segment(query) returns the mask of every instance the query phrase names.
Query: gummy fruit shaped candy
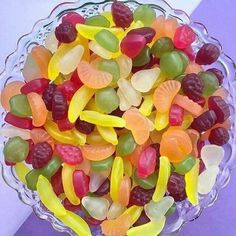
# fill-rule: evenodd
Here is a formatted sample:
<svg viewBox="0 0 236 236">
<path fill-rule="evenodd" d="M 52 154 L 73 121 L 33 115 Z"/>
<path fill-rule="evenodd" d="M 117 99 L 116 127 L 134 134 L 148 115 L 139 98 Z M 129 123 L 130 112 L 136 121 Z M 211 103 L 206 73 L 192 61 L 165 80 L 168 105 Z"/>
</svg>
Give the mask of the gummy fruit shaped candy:
<svg viewBox="0 0 236 236">
<path fill-rule="evenodd" d="M 156 17 L 156 13 L 154 9 L 153 9 L 148 5 L 142 5 L 138 7 L 134 12 L 134 21 L 139 21 L 139 20 L 144 23 L 145 26 L 150 26 L 155 19 Z"/>
<path fill-rule="evenodd" d="M 43 129 L 39 128 L 35 128 L 30 131 L 31 140 L 32 139 L 34 143 L 35 144 L 43 142 L 48 142 L 52 147 L 53 149 L 54 147 L 54 141 L 50 135 Z"/>
<path fill-rule="evenodd" d="M 209 141 L 211 144 L 215 144 L 221 146 L 222 146 L 228 142 L 230 138 L 228 131 L 225 128 L 221 127 L 217 127 L 219 128 L 212 129 L 209 136 Z"/>
<path fill-rule="evenodd" d="M 3 136 L 10 138 L 12 138 L 16 136 L 17 136 L 23 139 L 24 140 L 29 140 L 30 138 L 30 131 L 25 129 L 22 129 L 14 127 L 8 126 L 10 127 L 6 127 L 0 128 L 0 135 Z"/>
<path fill-rule="evenodd" d="M 174 98 L 178 93 L 180 89 L 181 85 L 180 82 L 172 80 L 170 80 L 161 84 L 155 91 L 153 96 L 154 104 L 157 110 L 158 111 L 162 113 L 169 111 L 171 104 Z"/>
<path fill-rule="evenodd" d="M 128 36 L 130 34 L 143 35 L 145 37 L 146 41 L 146 43 L 151 43 L 156 33 L 154 29 L 150 27 L 143 27 L 141 28 L 133 29 L 128 32 Z"/>
<path fill-rule="evenodd" d="M 169 122 L 171 126 L 175 126 L 182 125 L 184 118 L 184 112 L 183 108 L 182 108 L 179 106 L 175 104 L 173 104 L 170 109 L 169 118 Z"/>
<path fill-rule="evenodd" d="M 150 48 L 147 46 L 145 46 L 139 54 L 140 55 L 138 55 L 134 58 L 133 59 L 133 67 L 139 68 L 148 64 L 151 60 L 151 55 Z"/>
<path fill-rule="evenodd" d="M 183 160 L 187 155 L 191 153 L 192 149 L 192 144 L 191 140 L 189 136 L 185 131 L 176 129 L 170 129 L 162 135 L 162 139 L 160 145 L 160 151 L 161 155 L 166 156 L 168 157 L 171 162 L 176 163 L 177 163 Z"/>
<path fill-rule="evenodd" d="M 123 157 L 128 155 L 132 153 L 134 150 L 136 146 L 136 143 L 133 136 L 131 132 L 129 132 L 125 134 L 119 136 L 118 143 L 116 150 L 117 155 Z"/>
<path fill-rule="evenodd" d="M 84 17 L 79 14 L 80 13 L 74 12 L 71 12 L 67 13 L 64 17 L 63 15 L 62 22 L 67 22 L 72 23 L 75 27 L 75 25 L 81 23 L 79 24 L 84 24 L 85 22 L 85 21 Z"/>
<path fill-rule="evenodd" d="M 151 49 L 152 54 L 156 57 L 159 58 L 161 58 L 162 57 L 164 53 L 173 51 L 174 49 L 173 41 L 169 38 L 167 37 L 163 37 L 159 39 L 153 44 L 153 45 Z"/>
<path fill-rule="evenodd" d="M 125 211 L 126 207 L 121 205 L 121 204 L 114 202 L 116 203 L 112 203 L 110 207 L 107 215 L 107 219 L 109 220 L 113 220 L 117 218 Z"/>
<path fill-rule="evenodd" d="M 184 175 L 192 169 L 195 164 L 196 160 L 193 156 L 190 155 L 186 157 L 186 159 L 179 163 L 175 164 L 174 165 L 174 169 L 175 167 L 174 171 L 179 174 Z"/>
<path fill-rule="evenodd" d="M 97 70 L 91 66 L 91 65 L 84 61 L 82 61 L 78 66 L 77 71 L 78 69 L 78 75 L 79 75 L 82 82 L 87 86 L 91 88 L 98 89 L 104 88 L 110 84 L 112 80 L 112 76 L 110 73 Z"/>
<path fill-rule="evenodd" d="M 110 27 L 110 23 L 106 17 L 102 15 L 96 15 L 91 17 L 90 17 L 85 20 L 85 23 L 86 25 L 97 26 L 109 28 Z"/>
<path fill-rule="evenodd" d="M 91 167 L 94 172 L 99 172 L 108 170 L 112 167 L 113 161 L 113 157 L 111 157 L 113 156 L 109 157 L 101 161 L 91 161 Z"/>
<path fill-rule="evenodd" d="M 53 31 L 49 33 L 45 40 L 45 48 L 49 50 L 50 51 L 52 52 L 50 53 L 55 53 L 57 51 L 58 45 L 58 41 L 55 35 L 55 32 Z"/>
<path fill-rule="evenodd" d="M 102 172 L 95 173 L 97 172 L 95 172 L 90 175 L 89 190 L 89 191 L 93 193 L 94 192 L 96 192 L 97 195 L 101 196 L 105 195 L 103 191 L 101 191 L 105 189 L 101 189 L 102 185 L 106 182 L 107 178 L 108 177 L 110 173 L 110 169 Z M 106 183 L 105 186 L 106 188 Z M 106 192 L 106 189 L 105 190 Z M 101 194 L 102 193 L 104 194 Z"/>
<path fill-rule="evenodd" d="M 26 95 L 27 94 L 31 92 L 36 92 L 34 93 L 42 94 L 46 88 L 47 88 L 49 84 L 49 80 L 42 78 L 40 79 L 36 79 L 29 82 L 25 84 L 24 85 L 21 89 L 21 93 Z"/>
<path fill-rule="evenodd" d="M 126 206 L 129 204 L 130 195 L 131 187 L 131 180 L 128 176 L 124 176 L 120 184 L 118 194 L 118 201 L 121 205 Z"/>
</svg>

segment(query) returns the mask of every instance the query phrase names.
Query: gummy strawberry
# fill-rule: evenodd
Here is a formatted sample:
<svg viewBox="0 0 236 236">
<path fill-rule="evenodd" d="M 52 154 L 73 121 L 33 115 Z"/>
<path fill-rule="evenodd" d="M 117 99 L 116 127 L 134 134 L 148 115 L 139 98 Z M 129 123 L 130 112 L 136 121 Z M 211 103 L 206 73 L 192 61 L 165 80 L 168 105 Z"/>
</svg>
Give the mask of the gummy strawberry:
<svg viewBox="0 0 236 236">
<path fill-rule="evenodd" d="M 127 6 L 123 3 L 118 1 L 114 1 L 111 8 L 113 19 L 117 27 L 119 27 L 126 28 L 130 26 L 133 20 L 133 14 L 129 7 Z"/>
<path fill-rule="evenodd" d="M 143 206 L 149 202 L 151 201 L 153 193 L 154 193 L 154 189 L 147 190 L 142 188 L 138 186 L 137 186 L 133 188 L 131 192 L 129 205 L 132 205 Z"/>
<path fill-rule="evenodd" d="M 47 165 L 47 164 L 51 159 L 53 152 L 51 145 L 46 142 L 41 142 L 43 143 L 38 143 L 35 145 L 34 146 L 31 152 L 32 154 L 32 165 L 34 169 L 38 169 L 42 168 Z"/>
<path fill-rule="evenodd" d="M 52 117 L 55 121 L 65 119 L 67 116 L 68 107 L 66 98 L 64 94 L 59 90 L 56 90 L 53 95 L 52 102 Z"/>
<path fill-rule="evenodd" d="M 56 147 L 56 151 L 59 155 L 63 162 L 64 162 L 70 165 L 75 165 L 80 164 L 83 160 L 82 152 L 81 152 L 80 148 L 71 145 L 61 144 L 57 144 Z"/>
<path fill-rule="evenodd" d="M 52 103 L 53 95 L 56 90 L 57 86 L 54 84 L 49 84 L 45 91 L 44 90 L 43 95 L 42 97 L 46 106 L 49 111 L 52 111 Z"/>
<path fill-rule="evenodd" d="M 212 144 L 219 145 L 217 146 L 222 146 L 228 142 L 230 137 L 229 138 L 229 134 L 228 132 L 225 128 L 221 127 L 217 127 L 219 128 L 216 128 L 212 130 L 211 131 L 209 138 L 209 142 Z"/>
<path fill-rule="evenodd" d="M 69 43 L 74 42 L 77 36 L 77 32 L 75 26 L 71 23 L 67 22 L 63 22 L 57 27 L 56 27 L 55 31 L 55 35 L 58 41 L 62 43 Z"/>
</svg>

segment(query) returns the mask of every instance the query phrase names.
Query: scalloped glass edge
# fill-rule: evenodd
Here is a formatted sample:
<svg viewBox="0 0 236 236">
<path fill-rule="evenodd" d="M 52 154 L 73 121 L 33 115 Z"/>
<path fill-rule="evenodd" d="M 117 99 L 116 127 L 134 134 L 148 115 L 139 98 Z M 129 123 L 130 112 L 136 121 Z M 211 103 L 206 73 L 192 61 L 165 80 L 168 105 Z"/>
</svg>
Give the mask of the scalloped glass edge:
<svg viewBox="0 0 236 236">
<path fill-rule="evenodd" d="M 180 10 L 173 9 L 168 3 L 163 0 L 141 0 L 139 1 L 123 1 L 133 8 L 143 3 L 149 4 L 153 7 L 160 13 L 170 17 L 175 18 L 181 23 L 186 23 L 190 25 L 198 35 L 198 40 L 193 44 L 196 51 L 203 43 L 210 42 L 218 46 L 221 50 L 221 55 L 216 64 L 221 68 L 226 77 L 224 85 L 229 92 L 228 103 L 231 104 L 231 119 L 232 127 L 230 131 L 230 142 L 224 147 L 227 153 L 221 166 L 221 173 L 218 175 L 216 183 L 213 189 L 208 195 L 200 196 L 200 204 L 195 207 L 191 206 L 188 200 L 178 203 L 177 208 L 180 216 L 173 223 L 167 224 L 161 235 L 172 235 L 178 233 L 185 223 L 192 221 L 198 218 L 204 209 L 213 205 L 218 197 L 220 190 L 226 186 L 230 180 L 232 170 L 236 165 L 235 130 L 235 121 L 236 89 L 236 65 L 230 57 L 224 54 L 222 47 L 218 40 L 209 36 L 206 27 L 200 23 L 192 22 L 186 13 Z M 50 25 L 56 25 L 61 17 L 69 11 L 76 11 L 91 15 L 97 12 L 106 10 L 113 1 L 107 1 L 101 2 L 98 0 L 91 2 L 86 2 L 86 0 L 82 0 L 73 3 L 67 2 L 60 4 L 54 8 L 49 17 L 36 22 L 31 32 L 21 37 L 18 41 L 16 50 L 6 58 L 5 67 L 0 76 L 1 82 L 1 90 L 11 79 L 15 80 L 22 79 L 21 72 L 27 52 L 34 43 L 39 44 L 43 42 L 43 37 L 47 37 L 43 34 L 43 30 L 50 29 Z M 70 235 L 75 235 L 75 233 L 61 222 L 41 204 L 36 192 L 30 191 L 17 177 L 13 168 L 8 167 L 1 161 L 2 176 L 7 185 L 16 190 L 19 198 L 24 204 L 31 206 L 34 212 L 38 217 L 51 223 L 52 227 L 57 231 L 67 233 Z M 5 126 L 4 118 L 5 112 L 1 107 L 1 127 Z M 6 138 L 0 137 L 1 144 L 5 143 Z M 3 149 L 3 145 L 0 145 L 1 153 Z M 95 233 L 96 236 L 100 235 L 100 233 Z"/>
</svg>

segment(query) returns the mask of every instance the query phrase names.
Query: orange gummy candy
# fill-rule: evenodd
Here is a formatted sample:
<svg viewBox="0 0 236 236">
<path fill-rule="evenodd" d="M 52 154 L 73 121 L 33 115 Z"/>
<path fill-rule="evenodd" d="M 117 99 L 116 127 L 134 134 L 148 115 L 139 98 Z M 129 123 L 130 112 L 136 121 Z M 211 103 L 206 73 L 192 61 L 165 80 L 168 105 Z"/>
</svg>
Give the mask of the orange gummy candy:
<svg viewBox="0 0 236 236">
<path fill-rule="evenodd" d="M 166 19 L 165 24 L 165 36 L 171 38 L 173 41 L 175 33 L 178 26 L 178 23 L 176 19 L 172 18 L 168 19 Z"/>
<path fill-rule="evenodd" d="M 24 83 L 25 82 L 18 81 L 14 81 L 6 85 L 2 91 L 1 96 L 1 104 L 3 108 L 7 111 L 11 110 L 10 109 L 10 105 L 9 102 L 12 97 L 16 95 L 21 94 L 20 89 L 23 87 Z"/>
<path fill-rule="evenodd" d="M 77 71 L 81 81 L 87 86 L 94 89 L 100 89 L 108 86 L 111 82 L 113 77 L 112 76 L 110 73 L 102 71 L 96 69 L 91 65 L 87 62 L 83 61 L 81 61 L 78 66 Z"/>
<path fill-rule="evenodd" d="M 197 146 L 200 136 L 199 132 L 193 129 L 190 129 L 186 130 L 186 131 L 190 138 L 191 139 L 193 148 L 191 154 L 196 157 L 198 157 L 198 146 Z"/>
<path fill-rule="evenodd" d="M 163 134 L 162 139 L 160 145 L 160 150 L 161 156 L 167 156 L 172 163 L 176 163 L 180 162 L 186 158 L 186 156 L 192 152 L 192 144 L 191 140 L 189 136 L 185 131 L 176 129 L 169 129 Z"/>
<path fill-rule="evenodd" d="M 198 64 L 193 62 L 190 62 L 187 67 L 185 71 L 185 74 L 189 74 L 193 73 L 197 74 L 202 71 L 203 71 L 202 67 Z"/>
<path fill-rule="evenodd" d="M 161 15 L 162 16 L 158 16 L 153 22 L 151 26 L 156 32 L 156 34 L 153 40 L 154 42 L 160 38 L 165 36 L 165 17 Z"/>
<path fill-rule="evenodd" d="M 115 152 L 116 148 L 116 147 L 110 144 L 98 145 L 91 145 L 85 144 L 85 145 L 81 147 L 81 150 L 84 158 L 85 158 L 92 161 L 100 161 L 105 159 L 109 157 Z"/>
<path fill-rule="evenodd" d="M 131 181 L 129 177 L 128 176 L 124 176 L 122 180 L 119 188 L 118 201 L 121 205 L 126 206 L 129 204 L 129 201 L 131 189 Z"/>
<path fill-rule="evenodd" d="M 169 80 L 161 84 L 155 91 L 153 97 L 153 101 L 156 108 L 158 112 L 163 113 L 165 113 L 169 111 L 171 105 L 173 100 L 178 93 L 181 87 L 181 83 L 178 81 L 173 80 Z"/>
<path fill-rule="evenodd" d="M 91 164 L 89 160 L 85 158 L 83 158 L 83 161 L 78 165 L 77 166 L 78 171 L 79 170 L 83 170 L 83 172 L 87 175 L 89 175 L 91 167 Z"/>
<path fill-rule="evenodd" d="M 228 96 L 228 92 L 225 88 L 221 87 L 215 91 L 212 96 L 219 96 L 223 99 L 226 100 Z"/>
</svg>

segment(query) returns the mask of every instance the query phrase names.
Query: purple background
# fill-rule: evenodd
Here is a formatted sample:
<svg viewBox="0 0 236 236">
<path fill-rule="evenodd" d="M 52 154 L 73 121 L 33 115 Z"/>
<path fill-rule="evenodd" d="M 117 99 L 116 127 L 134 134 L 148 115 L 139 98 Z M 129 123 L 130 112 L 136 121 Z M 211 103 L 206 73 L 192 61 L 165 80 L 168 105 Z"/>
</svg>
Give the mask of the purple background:
<svg viewBox="0 0 236 236">
<path fill-rule="evenodd" d="M 236 206 L 235 202 L 236 190 L 236 171 L 234 171 L 232 175 L 232 179 L 227 187 L 221 191 L 219 198 L 212 208 L 205 209 L 200 218 L 193 222 L 186 225 L 179 235 L 180 236 L 231 236 L 236 235 L 236 228 L 234 224 L 236 223 Z M 236 41 L 236 2 L 233 0 L 226 0 L 222 1 L 218 0 L 204 0 L 191 16 L 193 20 L 205 24 L 210 34 L 211 35 L 216 38 L 222 43 L 225 53 L 231 56 L 236 62 L 236 49 L 235 45 Z M 24 236 L 28 235 L 37 236 L 60 236 L 65 234 L 56 232 L 46 221 L 40 221 L 37 217 L 32 214 L 15 235 L 16 236 Z"/>
</svg>

